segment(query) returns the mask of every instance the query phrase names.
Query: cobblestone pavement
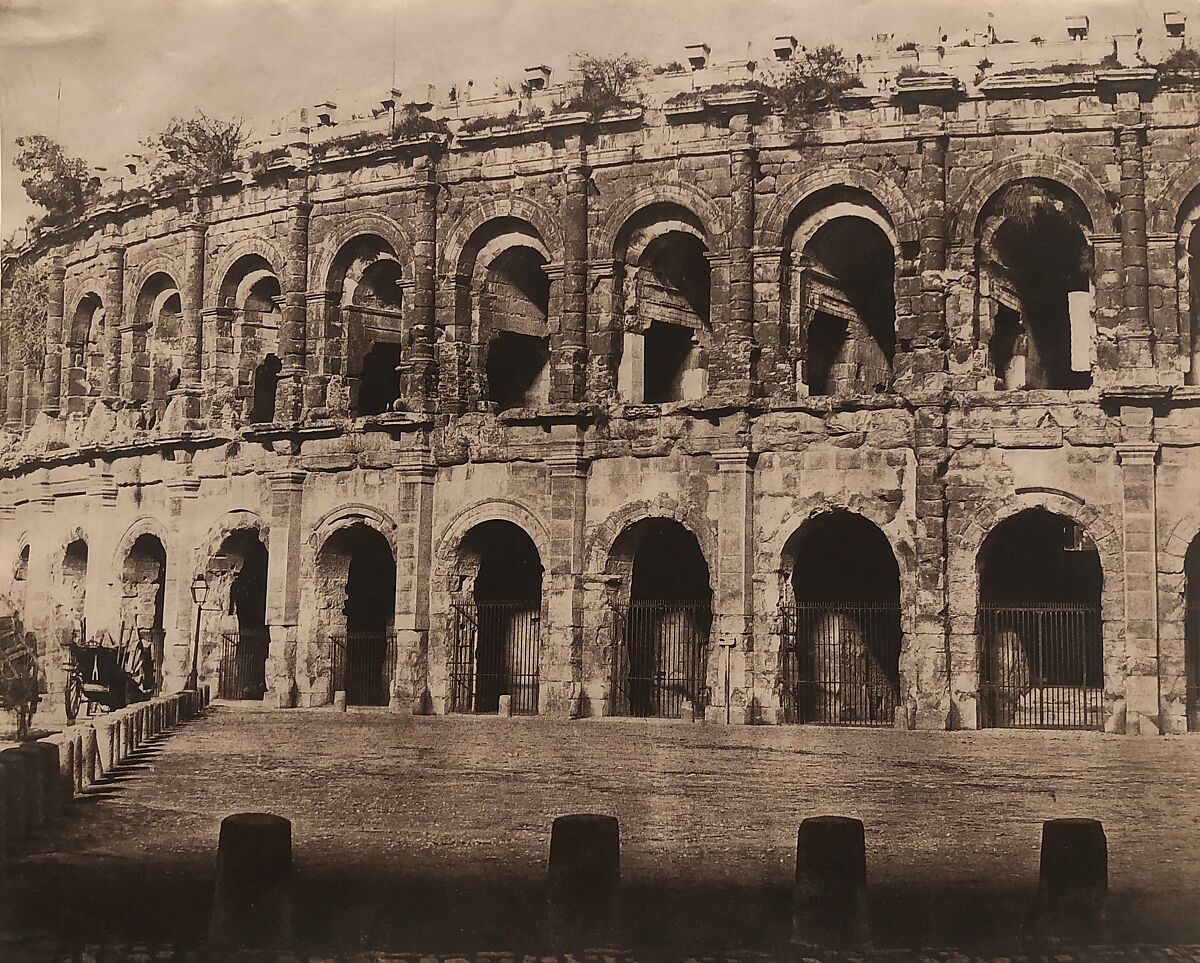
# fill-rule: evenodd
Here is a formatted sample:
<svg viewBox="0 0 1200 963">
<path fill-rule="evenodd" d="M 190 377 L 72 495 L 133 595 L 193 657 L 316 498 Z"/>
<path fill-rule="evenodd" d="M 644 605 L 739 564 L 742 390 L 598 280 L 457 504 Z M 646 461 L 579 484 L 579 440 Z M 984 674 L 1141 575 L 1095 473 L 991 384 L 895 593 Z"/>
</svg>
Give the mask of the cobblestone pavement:
<svg viewBox="0 0 1200 963">
<path fill-rule="evenodd" d="M 796 824 L 805 816 L 838 812 L 866 822 L 872 939 L 876 947 L 957 946 L 976 953 L 1021 949 L 1023 921 L 1036 886 L 1040 824 L 1045 817 L 1088 816 L 1103 819 L 1110 843 L 1109 931 L 1095 935 L 1104 943 L 1200 944 L 1200 738 L 1118 738 L 1094 733 L 1010 732 L 922 733 L 802 727 L 730 727 L 637 721 L 403 717 L 382 712 L 275 711 L 216 705 L 206 719 L 185 726 L 75 806 L 75 813 L 32 853 L 10 864 L 0 921 L 11 933 L 48 929 L 80 939 L 168 941 L 188 946 L 202 938 L 211 894 L 218 820 L 230 812 L 265 809 L 294 820 L 298 936 L 311 948 L 377 947 L 445 953 L 537 947 L 544 903 L 541 886 L 552 818 L 567 812 L 607 811 L 622 821 L 622 945 L 654 951 L 760 950 L 771 954 L 788 942 Z"/>
</svg>

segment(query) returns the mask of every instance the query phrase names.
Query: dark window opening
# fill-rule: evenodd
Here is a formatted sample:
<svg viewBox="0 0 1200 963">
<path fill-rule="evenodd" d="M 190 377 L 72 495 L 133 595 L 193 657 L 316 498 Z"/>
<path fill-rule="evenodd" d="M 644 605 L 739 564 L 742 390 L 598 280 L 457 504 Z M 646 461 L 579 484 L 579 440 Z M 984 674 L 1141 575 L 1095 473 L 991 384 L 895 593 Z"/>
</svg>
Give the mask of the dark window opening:
<svg viewBox="0 0 1200 963">
<path fill-rule="evenodd" d="M 1009 389 L 1025 387 L 1025 359 L 1027 352 L 1025 330 L 1018 313 L 1009 307 L 1001 305 L 997 308 L 994 324 L 994 330 L 989 346 L 993 369 L 1005 388 Z"/>
<path fill-rule="evenodd" d="M 712 620 L 712 597 L 708 567 L 695 536 L 676 521 L 649 518 L 633 526 L 622 535 L 622 541 L 633 548 L 628 603 L 614 614 L 619 643 L 614 648 L 612 711 L 642 717 L 677 718 L 686 700 L 698 712 L 709 702 L 707 684 L 708 639 Z"/>
<path fill-rule="evenodd" d="M 255 369 L 253 379 L 253 394 L 252 405 L 249 415 L 249 421 L 253 424 L 269 423 L 274 420 L 276 411 L 276 395 L 282 364 L 279 358 L 273 354 L 269 354 Z"/>
<path fill-rule="evenodd" d="M 980 553 L 981 726 L 1057 728 L 1100 728 L 1103 723 L 1103 694 L 1104 674 L 1101 612 L 1102 568 L 1094 545 L 1074 521 L 1040 509 L 1027 510 L 1001 523 L 988 537 Z"/>
<path fill-rule="evenodd" d="M 452 675 L 452 705 L 455 711 L 485 713 L 498 711 L 501 696 L 509 696 L 513 714 L 536 714 L 539 706 L 540 676 L 540 617 L 543 569 L 537 548 L 526 532 L 507 521 L 489 521 L 476 526 L 463 541 L 462 552 L 465 557 L 479 559 L 470 598 L 463 598 L 454 605 L 455 647 Z"/>
<path fill-rule="evenodd" d="M 222 554 L 236 560 L 236 571 L 229 589 L 229 614 L 236 616 L 237 632 L 224 634 L 218 688 L 222 698 L 242 700 L 261 700 L 267 692 L 266 667 L 269 651 L 269 631 L 266 621 L 268 551 L 255 530 L 242 529 L 229 534 L 222 546 Z"/>
<path fill-rule="evenodd" d="M 375 342 L 364 356 L 358 389 L 358 411 L 360 415 L 374 415 L 391 411 L 393 403 L 400 398 L 398 368 L 401 362 L 401 345 L 389 342 Z"/>
<path fill-rule="evenodd" d="M 146 698 L 160 689 L 162 684 L 162 660 L 164 652 L 164 623 L 167 555 L 160 538 L 148 533 L 139 536 L 134 542 L 124 562 L 122 577 L 121 629 L 126 643 L 137 647 L 131 662 L 130 679 Z"/>
<path fill-rule="evenodd" d="M 685 373 L 689 370 L 694 347 L 694 330 L 688 327 L 654 320 L 646 330 L 644 337 L 644 401 L 653 404 L 683 400 L 683 386 Z"/>
<path fill-rule="evenodd" d="M 873 726 L 893 726 L 900 695 L 899 662 L 901 645 L 899 569 L 885 535 L 867 519 L 845 511 L 816 516 L 796 533 L 788 549 L 794 561 L 791 583 L 792 598 L 784 607 L 781 665 L 784 719 L 789 722 Z"/>
<path fill-rule="evenodd" d="M 704 243 L 693 235 L 676 231 L 662 235 L 649 243 L 639 261 L 637 300 L 639 315 L 644 322 L 659 321 L 696 327 L 707 325 L 710 319 L 711 273 Z"/>
<path fill-rule="evenodd" d="M 501 411 L 516 408 L 536 407 L 545 395 L 543 384 L 549 358 L 548 339 L 506 331 L 499 331 L 489 345 L 486 364 L 489 400 Z"/>
<path fill-rule="evenodd" d="M 847 338 L 848 326 L 846 321 L 823 313 L 816 313 L 809 326 L 806 365 L 806 382 L 810 395 L 820 396 L 832 393 L 830 381 L 834 363 L 840 354 Z"/>
</svg>

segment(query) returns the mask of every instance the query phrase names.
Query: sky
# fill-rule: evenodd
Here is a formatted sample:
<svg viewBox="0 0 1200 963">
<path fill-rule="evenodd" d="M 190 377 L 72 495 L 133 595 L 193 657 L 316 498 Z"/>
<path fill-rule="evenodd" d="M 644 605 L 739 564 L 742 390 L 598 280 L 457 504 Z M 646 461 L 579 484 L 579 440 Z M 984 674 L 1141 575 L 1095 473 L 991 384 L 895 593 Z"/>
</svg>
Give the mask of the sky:
<svg viewBox="0 0 1200 963">
<path fill-rule="evenodd" d="M 562 74 L 573 51 L 609 55 L 628 51 L 658 64 L 683 59 L 683 44 L 709 42 L 714 60 L 734 59 L 747 49 L 765 57 L 776 34 L 795 34 L 807 46 L 833 41 L 852 54 L 878 33 L 894 33 L 899 40 L 933 41 L 936 31 L 994 24 L 1000 37 L 1063 36 L 1065 15 L 1088 14 L 1095 34 L 1121 33 L 1161 20 L 1162 10 L 1183 10 L 1200 27 L 1200 0 L 737 0 L 0 0 L 0 236 L 7 236 L 37 210 L 25 197 L 12 162 L 17 135 L 44 132 L 93 165 L 113 167 L 174 116 L 189 116 L 198 108 L 212 116 L 243 118 L 254 132 L 269 133 L 271 122 L 295 108 L 332 99 L 343 108 L 379 99 L 395 82 L 406 99 L 418 99 L 433 82 L 440 92 L 471 79 L 480 93 L 491 93 L 495 79 L 518 80 L 525 66 L 546 63 Z"/>
</svg>

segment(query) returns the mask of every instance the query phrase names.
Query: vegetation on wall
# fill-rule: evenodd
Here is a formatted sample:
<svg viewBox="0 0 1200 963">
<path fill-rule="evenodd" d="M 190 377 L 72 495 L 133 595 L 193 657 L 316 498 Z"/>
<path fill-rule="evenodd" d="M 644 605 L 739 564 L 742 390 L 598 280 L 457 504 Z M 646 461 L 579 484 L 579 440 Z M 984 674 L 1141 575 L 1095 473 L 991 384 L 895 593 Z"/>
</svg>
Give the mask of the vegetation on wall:
<svg viewBox="0 0 1200 963">
<path fill-rule="evenodd" d="M 13 269 L 4 293 L 3 305 L 0 309 L 0 325 L 6 333 L 10 354 L 28 368 L 40 370 L 44 359 L 48 293 L 45 272 L 39 264 L 23 262 Z"/>
<path fill-rule="evenodd" d="M 173 118 L 164 129 L 142 143 L 151 154 L 150 173 L 155 189 L 167 189 L 182 186 L 192 187 L 222 179 L 238 167 L 240 153 L 246 146 L 248 135 L 244 122 L 237 118 L 229 120 L 209 117 L 200 110 L 192 118 Z"/>
<path fill-rule="evenodd" d="M 1188 46 L 1181 46 L 1157 65 L 1158 69 L 1164 80 L 1195 80 L 1200 74 L 1200 51 Z"/>
<path fill-rule="evenodd" d="M 14 166 L 26 176 L 20 181 L 29 199 L 46 211 L 46 222 L 53 224 L 64 223 L 82 213 L 90 201 L 98 194 L 99 180 L 92 177 L 85 161 L 81 158 L 67 155 L 62 145 L 40 133 L 16 137 L 18 152 L 13 161 Z"/>
<path fill-rule="evenodd" d="M 631 95 L 638 77 L 650 68 L 646 60 L 632 56 L 627 53 L 612 57 L 602 57 L 581 53 L 576 53 L 578 71 L 581 78 L 581 93 L 561 105 L 556 105 L 556 112 L 570 112 L 585 111 L 598 116 L 610 111 L 628 109 L 638 105 Z"/>
</svg>

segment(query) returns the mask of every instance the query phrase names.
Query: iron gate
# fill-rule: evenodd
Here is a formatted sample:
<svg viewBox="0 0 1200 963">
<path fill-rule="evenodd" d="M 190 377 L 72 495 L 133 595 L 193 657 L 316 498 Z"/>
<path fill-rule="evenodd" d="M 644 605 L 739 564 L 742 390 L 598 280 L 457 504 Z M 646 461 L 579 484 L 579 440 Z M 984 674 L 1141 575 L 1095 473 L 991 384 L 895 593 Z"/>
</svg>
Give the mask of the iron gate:
<svg viewBox="0 0 1200 963">
<path fill-rule="evenodd" d="M 395 639 L 393 635 L 382 633 L 351 633 L 341 636 L 330 636 L 331 674 L 331 698 L 333 692 L 345 691 L 347 705 L 368 706 L 387 706 L 390 701 L 390 690 L 396 659 Z"/>
<path fill-rule="evenodd" d="M 981 646 L 980 694 L 982 727 L 1007 727 L 1078 729 L 1099 729 L 1103 727 L 1103 648 L 1099 605 L 1073 603 L 1049 603 L 1030 606 L 1010 607 L 981 604 L 979 615 Z"/>
<path fill-rule="evenodd" d="M 1193 589 L 1190 579 L 1186 607 L 1185 648 L 1188 731 L 1193 732 L 1200 730 L 1200 594 Z"/>
<path fill-rule="evenodd" d="M 613 713 L 642 717 L 677 718 L 684 698 L 698 708 L 707 704 L 707 650 L 712 617 L 710 603 L 697 601 L 640 600 L 614 609 L 615 642 L 613 664 Z"/>
<path fill-rule="evenodd" d="M 467 713 L 489 713 L 498 711 L 500 695 L 510 695 L 512 714 L 532 715 L 538 712 L 540 676 L 540 602 L 535 600 L 458 603 L 453 604 L 454 646 L 451 673 L 451 711 Z"/>
<path fill-rule="evenodd" d="M 218 677 L 218 693 L 220 698 L 234 700 L 261 700 L 266 692 L 265 666 L 269 648 L 269 630 L 265 628 L 259 630 L 243 630 L 233 633 L 223 633 L 221 655 Z"/>
<path fill-rule="evenodd" d="M 782 624 L 781 667 L 781 706 L 784 722 L 860 726 L 893 726 L 899 699 L 900 612 L 898 604 L 817 602 L 786 606 L 781 610 Z"/>
</svg>

